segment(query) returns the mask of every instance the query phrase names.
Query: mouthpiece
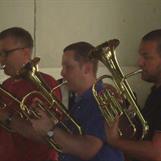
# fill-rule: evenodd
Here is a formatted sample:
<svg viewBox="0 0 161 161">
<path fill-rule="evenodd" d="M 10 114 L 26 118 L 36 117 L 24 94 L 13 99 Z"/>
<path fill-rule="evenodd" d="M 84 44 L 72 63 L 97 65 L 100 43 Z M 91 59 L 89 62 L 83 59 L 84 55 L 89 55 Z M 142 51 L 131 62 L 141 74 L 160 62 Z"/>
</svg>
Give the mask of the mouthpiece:
<svg viewBox="0 0 161 161">
<path fill-rule="evenodd" d="M 128 79 L 127 78 L 140 73 L 144 70 L 140 69 L 137 69 L 137 70 L 127 74 L 124 76 L 124 79 Z"/>
<path fill-rule="evenodd" d="M 59 84 L 50 91 L 52 92 L 58 88 L 65 84 L 67 84 L 67 80 L 63 80 L 62 83 Z"/>
</svg>

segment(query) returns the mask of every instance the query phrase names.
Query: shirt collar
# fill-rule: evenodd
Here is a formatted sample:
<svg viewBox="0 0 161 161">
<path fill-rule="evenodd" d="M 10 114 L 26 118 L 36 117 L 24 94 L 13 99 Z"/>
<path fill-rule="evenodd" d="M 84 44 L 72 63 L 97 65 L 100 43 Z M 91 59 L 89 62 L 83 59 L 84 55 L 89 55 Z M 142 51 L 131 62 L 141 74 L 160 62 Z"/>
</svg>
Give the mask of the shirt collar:
<svg viewBox="0 0 161 161">
<path fill-rule="evenodd" d="M 90 88 L 85 91 L 82 95 L 78 96 L 76 96 L 75 101 L 76 102 L 78 102 L 82 100 L 83 99 L 89 98 L 89 97 L 93 96 L 92 89 L 92 85 Z M 104 82 L 101 81 L 97 82 L 96 87 L 97 90 L 101 90 L 103 87 L 103 83 Z"/>
</svg>

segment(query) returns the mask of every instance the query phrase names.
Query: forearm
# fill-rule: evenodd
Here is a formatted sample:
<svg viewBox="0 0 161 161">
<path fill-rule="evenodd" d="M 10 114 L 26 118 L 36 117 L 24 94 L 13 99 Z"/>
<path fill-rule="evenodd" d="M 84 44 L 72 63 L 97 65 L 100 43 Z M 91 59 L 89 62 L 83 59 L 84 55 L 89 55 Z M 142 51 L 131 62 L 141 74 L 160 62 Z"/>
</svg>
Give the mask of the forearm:
<svg viewBox="0 0 161 161">
<path fill-rule="evenodd" d="M 24 137 L 30 139 L 34 141 L 43 142 L 41 143 L 45 142 L 43 141 L 41 136 L 35 131 L 28 120 L 26 120 L 19 118 L 13 117 L 11 122 L 10 124 L 10 128 L 14 130 L 12 131 L 14 131 Z"/>
<path fill-rule="evenodd" d="M 54 139 L 58 145 L 60 145 L 62 148 L 63 153 L 66 153 L 74 155 L 82 159 L 83 160 L 88 160 L 94 156 L 99 150 L 101 148 L 102 144 L 101 140 L 93 136 L 89 136 L 73 135 L 66 132 L 58 128 L 55 128 L 54 131 Z"/>
<path fill-rule="evenodd" d="M 1 111 L 0 116 L 0 121 L 2 124 L 2 126 L 11 132 L 15 132 L 26 138 L 32 139 L 32 140 L 40 142 L 44 142 L 40 136 L 41 135 L 38 135 L 32 127 L 30 123 L 29 122 L 29 121 L 19 118 L 17 116 L 10 113 L 6 111 Z"/>
<path fill-rule="evenodd" d="M 121 150 L 125 153 L 140 160 L 153 161 L 157 160 L 156 161 L 160 158 L 161 158 L 161 152 L 159 147 L 158 149 L 158 147 L 154 145 L 152 141 L 133 141 L 121 139 L 120 139 L 116 142 L 118 143 L 114 146 Z"/>
</svg>

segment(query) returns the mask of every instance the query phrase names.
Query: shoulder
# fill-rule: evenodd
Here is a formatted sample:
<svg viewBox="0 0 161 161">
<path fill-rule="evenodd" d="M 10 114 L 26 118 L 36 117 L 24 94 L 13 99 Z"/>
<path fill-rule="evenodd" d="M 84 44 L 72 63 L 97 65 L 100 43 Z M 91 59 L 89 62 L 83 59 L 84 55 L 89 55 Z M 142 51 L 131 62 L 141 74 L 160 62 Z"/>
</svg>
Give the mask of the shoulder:
<svg viewBox="0 0 161 161">
<path fill-rule="evenodd" d="M 2 86 L 6 86 L 10 85 L 13 81 L 14 80 L 10 77 L 11 78 L 8 78 L 2 82 Z"/>
</svg>

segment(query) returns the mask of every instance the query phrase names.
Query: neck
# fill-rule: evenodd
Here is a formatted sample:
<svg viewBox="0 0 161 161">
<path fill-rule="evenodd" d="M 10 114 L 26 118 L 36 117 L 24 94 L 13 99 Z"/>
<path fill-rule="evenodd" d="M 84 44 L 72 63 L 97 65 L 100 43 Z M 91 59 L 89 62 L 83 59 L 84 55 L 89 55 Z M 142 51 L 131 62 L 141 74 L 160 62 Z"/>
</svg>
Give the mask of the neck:
<svg viewBox="0 0 161 161">
<path fill-rule="evenodd" d="M 85 79 L 83 83 L 82 81 L 82 85 L 79 89 L 79 91 L 78 89 L 76 93 L 79 95 L 81 95 L 87 90 L 91 87 L 92 87 L 93 83 L 94 84 L 96 80 L 97 79 L 93 77 L 89 79 Z"/>
</svg>

